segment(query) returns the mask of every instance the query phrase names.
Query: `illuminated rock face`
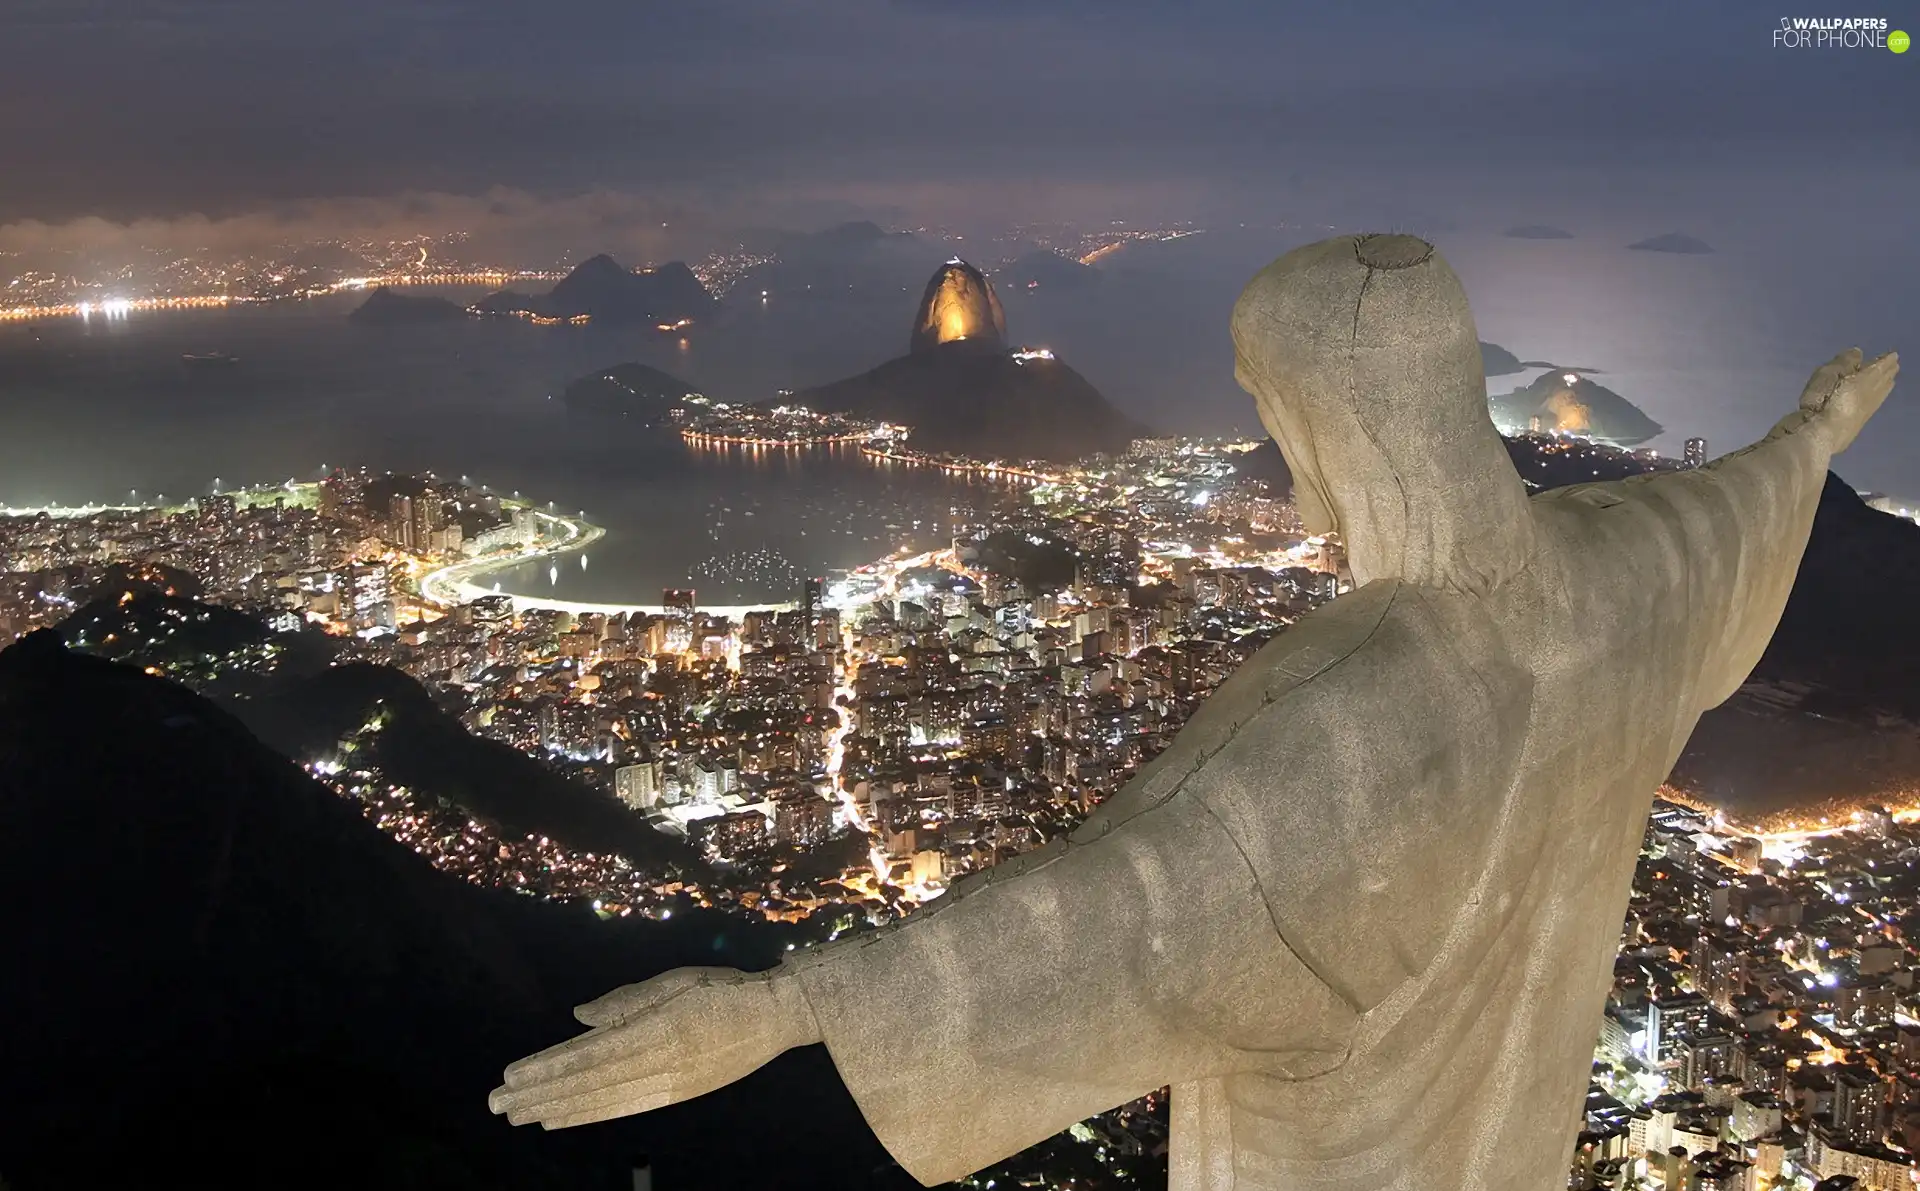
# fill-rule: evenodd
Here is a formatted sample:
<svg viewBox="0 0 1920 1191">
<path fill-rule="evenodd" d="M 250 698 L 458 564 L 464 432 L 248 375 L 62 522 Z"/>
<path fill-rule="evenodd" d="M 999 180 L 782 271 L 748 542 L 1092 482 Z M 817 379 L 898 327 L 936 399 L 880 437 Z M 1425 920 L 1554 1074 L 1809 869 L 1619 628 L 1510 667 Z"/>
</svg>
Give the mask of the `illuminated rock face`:
<svg viewBox="0 0 1920 1191">
<path fill-rule="evenodd" d="M 915 352 L 959 340 L 983 341 L 997 346 L 1004 340 L 1005 316 L 998 298 L 985 276 L 973 266 L 955 258 L 941 267 L 929 282 L 918 310 L 909 349 Z"/>
<path fill-rule="evenodd" d="M 1593 427 L 1592 408 L 1578 397 L 1572 388 L 1558 389 L 1543 405 L 1544 411 L 1552 416 L 1554 424 L 1551 429 L 1574 434 L 1591 434 Z"/>
<path fill-rule="evenodd" d="M 1626 398 L 1575 371 L 1553 371 L 1544 374 L 1523 388 L 1489 398 L 1495 424 L 1517 432 L 1537 431 L 1573 434 L 1627 447 L 1637 446 L 1664 432 L 1662 427 Z"/>
</svg>

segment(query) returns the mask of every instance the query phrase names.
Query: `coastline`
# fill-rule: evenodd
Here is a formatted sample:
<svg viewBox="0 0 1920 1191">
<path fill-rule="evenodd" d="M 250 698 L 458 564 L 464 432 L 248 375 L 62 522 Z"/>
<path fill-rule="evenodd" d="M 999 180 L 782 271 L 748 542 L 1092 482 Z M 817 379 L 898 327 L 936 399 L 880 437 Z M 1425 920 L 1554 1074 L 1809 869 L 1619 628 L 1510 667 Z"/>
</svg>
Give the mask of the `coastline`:
<svg viewBox="0 0 1920 1191">
<path fill-rule="evenodd" d="M 560 527 L 565 536 L 556 541 L 544 537 L 523 551 L 451 564 L 422 576 L 419 586 L 422 599 L 446 609 L 486 596 L 503 595 L 510 600 L 515 611 L 544 610 L 607 615 L 664 615 L 665 607 L 659 604 L 585 602 L 548 597 L 522 595 L 483 586 L 477 580 L 544 557 L 554 557 L 582 550 L 605 537 L 606 528 L 581 519 L 535 510 L 535 516 L 548 524 Z M 790 610 L 794 604 L 770 602 L 757 604 L 701 607 L 702 612 L 736 619 L 751 611 Z M 502 502 L 505 506 L 531 508 L 526 502 Z"/>
</svg>

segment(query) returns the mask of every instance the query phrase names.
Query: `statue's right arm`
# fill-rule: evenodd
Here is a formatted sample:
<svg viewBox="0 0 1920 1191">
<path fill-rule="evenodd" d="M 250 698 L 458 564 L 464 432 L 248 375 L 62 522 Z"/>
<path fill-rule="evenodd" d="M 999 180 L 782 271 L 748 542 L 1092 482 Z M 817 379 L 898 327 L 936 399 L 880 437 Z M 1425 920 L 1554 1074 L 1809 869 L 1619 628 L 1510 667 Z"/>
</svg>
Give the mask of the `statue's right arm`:
<svg viewBox="0 0 1920 1191">
<path fill-rule="evenodd" d="M 1676 544 L 1688 562 L 1687 598 L 1696 603 L 1701 622 L 1720 626 L 1713 639 L 1703 640 L 1698 710 L 1715 707 L 1737 691 L 1761 658 L 1781 618 L 1800 565 L 1832 457 L 1845 449 L 1888 396 L 1898 371 L 1898 357 L 1890 353 L 1867 363 L 1854 348 L 1815 370 L 1796 408 L 1760 442 L 1715 460 L 1697 471 L 1657 474 L 1636 485 L 1638 501 L 1663 505 L 1667 522 L 1683 528 Z"/>
</svg>

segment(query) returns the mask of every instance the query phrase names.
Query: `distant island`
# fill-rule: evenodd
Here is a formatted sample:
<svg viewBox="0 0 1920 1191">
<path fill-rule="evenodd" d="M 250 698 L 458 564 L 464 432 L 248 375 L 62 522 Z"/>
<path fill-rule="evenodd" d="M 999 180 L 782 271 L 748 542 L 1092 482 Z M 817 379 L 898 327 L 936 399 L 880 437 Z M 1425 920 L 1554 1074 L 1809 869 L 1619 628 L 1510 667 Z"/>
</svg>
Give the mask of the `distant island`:
<svg viewBox="0 0 1920 1191">
<path fill-rule="evenodd" d="M 1516 226 L 1507 230 L 1504 235 L 1509 238 L 1543 240 L 1562 240 L 1575 238 L 1572 233 L 1556 226 L 1540 224 Z"/>
<path fill-rule="evenodd" d="M 1509 433 L 1543 432 L 1572 434 L 1623 447 L 1637 446 L 1662 433 L 1664 428 L 1625 398 L 1574 370 L 1554 369 L 1523 388 L 1490 398 L 1490 411 L 1497 426 Z"/>
<path fill-rule="evenodd" d="M 459 320 L 468 317 L 467 309 L 443 297 L 404 294 L 388 286 L 380 286 L 372 291 L 364 302 L 349 314 L 350 321 L 366 325 L 408 325 Z"/>
<path fill-rule="evenodd" d="M 518 315 L 550 320 L 590 320 L 623 324 L 653 323 L 667 330 L 680 330 L 711 311 L 715 301 L 685 262 L 676 261 L 652 268 L 631 270 L 604 254 L 582 261 L 546 295 L 531 295 L 505 290 L 484 297 L 474 306 L 480 313 Z"/>
<path fill-rule="evenodd" d="M 664 428 L 672 425 L 673 414 L 686 408 L 688 399 L 698 395 L 689 384 L 657 368 L 636 361 L 614 365 L 597 373 L 579 378 L 569 384 L 562 395 L 569 414 L 620 419 L 642 428 Z"/>
<path fill-rule="evenodd" d="M 1119 413 L 1085 378 L 1045 349 L 1007 349 L 1004 312 L 990 282 L 972 266 L 956 259 L 943 264 L 930 281 L 914 320 L 909 352 L 863 374 L 795 394 L 793 401 L 815 410 L 911 426 L 915 449 L 964 454 L 978 458 L 1072 460 L 1092 453 L 1122 451 L 1145 430 Z"/>
<path fill-rule="evenodd" d="M 1626 246 L 1631 250 L 1678 254 L 1710 254 L 1715 251 L 1709 244 L 1697 238 L 1679 233 L 1667 233 L 1636 242 Z"/>
</svg>

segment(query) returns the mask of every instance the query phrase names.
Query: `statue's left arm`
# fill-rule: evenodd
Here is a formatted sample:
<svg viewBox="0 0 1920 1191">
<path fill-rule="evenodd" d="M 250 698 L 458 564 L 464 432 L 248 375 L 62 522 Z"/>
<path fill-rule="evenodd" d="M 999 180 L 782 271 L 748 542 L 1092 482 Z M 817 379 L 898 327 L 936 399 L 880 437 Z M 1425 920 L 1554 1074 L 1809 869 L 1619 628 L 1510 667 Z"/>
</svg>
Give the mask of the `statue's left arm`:
<svg viewBox="0 0 1920 1191">
<path fill-rule="evenodd" d="M 1661 504 L 1682 527 L 1689 600 L 1704 601 L 1710 619 L 1724 626 L 1715 640 L 1706 641 L 1696 711 L 1714 707 L 1733 695 L 1758 663 L 1780 620 L 1799 568 L 1832 457 L 1846 448 L 1888 395 L 1899 367 L 1892 353 L 1864 364 L 1857 348 L 1842 354 L 1814 372 L 1801 398 L 1799 408 L 1778 423 L 1765 439 L 1694 471 L 1663 474 L 1634 486 L 1637 499 Z"/>
<path fill-rule="evenodd" d="M 1172 797 L 1083 844 L 1062 842 L 980 873 L 900 923 L 800 954 L 769 973 L 681 970 L 610 994 L 578 1013 L 593 1032 L 513 1065 L 492 1104 L 515 1120 L 555 1127 L 583 1124 L 680 1102 L 738 1078 L 791 1046 L 823 1041 L 866 1119 L 897 1161 L 926 1185 L 955 1179 L 1027 1147 L 1080 1120 L 1165 1086 L 1250 1069 L 1313 1074 L 1339 1062 L 1355 1014 L 1286 947 L 1244 854 L 1199 799 Z"/>
</svg>

